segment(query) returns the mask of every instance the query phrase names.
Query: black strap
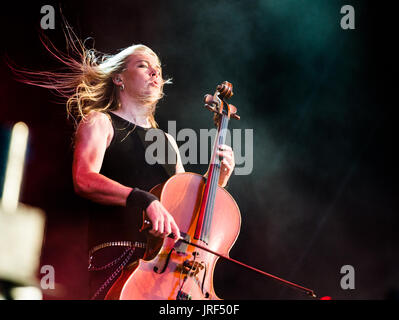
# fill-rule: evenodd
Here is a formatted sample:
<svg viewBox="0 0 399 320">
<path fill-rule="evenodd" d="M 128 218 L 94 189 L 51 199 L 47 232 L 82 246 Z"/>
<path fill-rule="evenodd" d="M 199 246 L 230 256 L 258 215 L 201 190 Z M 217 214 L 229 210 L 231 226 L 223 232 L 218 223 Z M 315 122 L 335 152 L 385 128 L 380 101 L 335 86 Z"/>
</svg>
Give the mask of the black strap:
<svg viewBox="0 0 399 320">
<path fill-rule="evenodd" d="M 126 205 L 128 208 L 133 206 L 138 207 L 143 210 L 146 210 L 151 203 L 156 200 L 160 200 L 156 196 L 149 192 L 142 190 L 138 188 L 133 188 L 126 200 Z"/>
</svg>

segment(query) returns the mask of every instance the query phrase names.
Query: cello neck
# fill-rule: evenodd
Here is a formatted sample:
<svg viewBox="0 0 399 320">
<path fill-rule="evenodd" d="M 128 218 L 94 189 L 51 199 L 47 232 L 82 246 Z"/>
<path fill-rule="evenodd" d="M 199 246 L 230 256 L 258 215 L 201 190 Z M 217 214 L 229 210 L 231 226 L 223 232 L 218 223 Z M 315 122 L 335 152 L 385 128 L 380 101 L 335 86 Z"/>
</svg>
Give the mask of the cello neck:
<svg viewBox="0 0 399 320">
<path fill-rule="evenodd" d="M 216 153 L 221 145 L 226 144 L 226 138 L 228 127 L 229 118 L 223 114 L 219 124 L 218 128 L 214 142 L 213 149 L 210 162 L 208 169 L 208 182 L 206 183 L 211 183 L 217 185 L 219 179 L 220 173 L 221 162 L 219 158 Z"/>
<path fill-rule="evenodd" d="M 213 213 L 214 203 L 220 174 L 221 162 L 216 152 L 219 148 L 220 145 L 225 144 L 229 119 L 226 115 L 222 114 L 219 123 L 218 128 L 214 142 L 210 163 L 208 169 L 208 175 L 202 199 L 201 206 L 198 218 L 194 238 L 202 241 L 208 245 L 209 235 Z"/>
</svg>

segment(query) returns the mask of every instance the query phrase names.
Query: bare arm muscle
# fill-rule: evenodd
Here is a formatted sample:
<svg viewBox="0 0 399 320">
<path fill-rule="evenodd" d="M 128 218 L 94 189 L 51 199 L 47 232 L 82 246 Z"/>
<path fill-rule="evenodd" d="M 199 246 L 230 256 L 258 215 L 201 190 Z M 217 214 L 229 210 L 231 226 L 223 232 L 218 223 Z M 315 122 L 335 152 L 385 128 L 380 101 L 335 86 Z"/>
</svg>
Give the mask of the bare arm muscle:
<svg viewBox="0 0 399 320">
<path fill-rule="evenodd" d="M 80 123 L 76 133 L 76 139 L 72 170 L 75 192 L 81 196 L 102 204 L 125 206 L 127 197 L 132 189 L 106 177 L 99 173 L 106 149 L 112 139 L 113 131 L 112 125 L 106 115 L 99 112 L 92 112 L 88 117 L 88 121 Z"/>
</svg>

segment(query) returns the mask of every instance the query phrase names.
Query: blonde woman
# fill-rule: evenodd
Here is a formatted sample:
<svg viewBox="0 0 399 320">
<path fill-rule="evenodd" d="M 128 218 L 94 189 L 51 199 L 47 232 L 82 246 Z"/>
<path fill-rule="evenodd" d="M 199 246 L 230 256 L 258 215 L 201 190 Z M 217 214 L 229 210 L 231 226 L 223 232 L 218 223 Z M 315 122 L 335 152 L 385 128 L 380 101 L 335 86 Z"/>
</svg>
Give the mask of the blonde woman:
<svg viewBox="0 0 399 320">
<path fill-rule="evenodd" d="M 165 237 L 173 232 L 177 240 L 180 235 L 179 228 L 172 216 L 163 206 L 155 196 L 148 192 L 152 187 L 167 180 L 170 176 L 184 171 L 176 142 L 171 135 L 165 133 L 166 150 L 173 153 L 173 157 L 165 156 L 165 159 L 175 159 L 171 163 L 150 165 L 145 158 L 146 143 L 144 139 L 145 133 L 152 128 L 158 128 L 154 116 L 157 103 L 163 96 L 163 87 L 168 81 L 163 79 L 161 63 L 155 52 L 145 45 L 133 45 L 114 55 L 105 55 L 93 50 L 86 49 L 83 43 L 75 39 L 68 42 L 75 54 L 79 52 L 78 59 L 51 49 L 46 44 L 46 48 L 69 68 L 68 72 L 60 73 L 20 71 L 23 82 L 56 90 L 67 99 L 67 110 L 77 123 L 75 136 L 73 165 L 72 169 L 75 192 L 80 196 L 90 201 L 89 243 L 90 299 L 103 299 L 125 265 L 142 257 L 144 253 L 145 236 L 138 231 L 142 224 L 142 211 L 144 210 L 152 225 L 151 233 L 155 236 Z M 223 159 L 219 185 L 225 186 L 234 168 L 234 155 L 230 146 L 224 145 L 219 154 Z"/>
</svg>

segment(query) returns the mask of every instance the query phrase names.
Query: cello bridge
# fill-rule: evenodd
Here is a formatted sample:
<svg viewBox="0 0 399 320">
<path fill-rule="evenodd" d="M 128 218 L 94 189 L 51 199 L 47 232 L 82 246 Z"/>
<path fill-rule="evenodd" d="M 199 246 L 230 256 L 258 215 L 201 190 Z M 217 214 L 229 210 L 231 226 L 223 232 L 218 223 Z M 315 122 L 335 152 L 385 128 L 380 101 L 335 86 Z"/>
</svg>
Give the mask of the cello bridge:
<svg viewBox="0 0 399 320">
<path fill-rule="evenodd" d="M 191 295 L 184 292 L 180 290 L 179 290 L 177 295 L 176 300 L 192 300 L 192 296 Z"/>
<path fill-rule="evenodd" d="M 188 274 L 191 272 L 190 276 L 197 276 L 197 275 L 204 267 L 203 263 L 197 262 L 193 260 L 185 260 L 182 265 L 182 269 L 183 273 Z"/>
</svg>

